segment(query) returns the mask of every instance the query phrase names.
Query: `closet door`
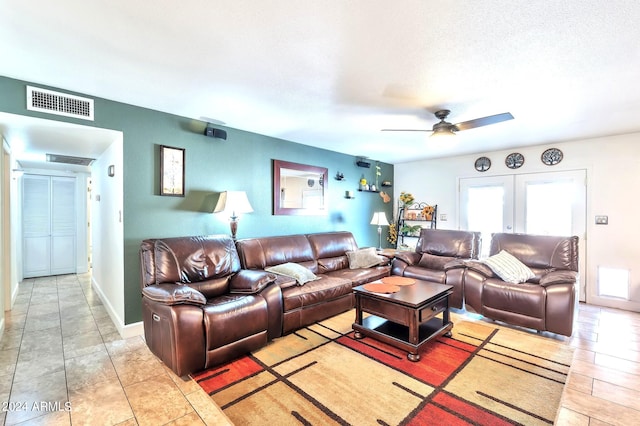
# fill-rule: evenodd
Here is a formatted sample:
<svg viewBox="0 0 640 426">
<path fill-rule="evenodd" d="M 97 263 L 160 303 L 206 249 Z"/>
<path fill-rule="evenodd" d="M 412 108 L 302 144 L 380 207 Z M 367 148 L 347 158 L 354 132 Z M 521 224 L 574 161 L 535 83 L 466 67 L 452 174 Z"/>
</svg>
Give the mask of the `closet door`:
<svg viewBox="0 0 640 426">
<path fill-rule="evenodd" d="M 65 177 L 51 177 L 51 275 L 67 274 L 76 272 L 76 217 L 75 194 L 76 179 Z"/>
<path fill-rule="evenodd" d="M 24 175 L 22 191 L 23 243 L 23 274 L 24 278 L 72 273 L 76 273 L 76 227 L 75 178 L 37 175 Z"/>
<path fill-rule="evenodd" d="M 39 276 L 45 276 L 50 274 L 51 266 L 51 214 L 50 203 L 51 181 L 49 176 L 31 175 L 23 175 L 22 180 L 22 210 L 23 232 L 23 270 L 25 278 Z"/>
</svg>

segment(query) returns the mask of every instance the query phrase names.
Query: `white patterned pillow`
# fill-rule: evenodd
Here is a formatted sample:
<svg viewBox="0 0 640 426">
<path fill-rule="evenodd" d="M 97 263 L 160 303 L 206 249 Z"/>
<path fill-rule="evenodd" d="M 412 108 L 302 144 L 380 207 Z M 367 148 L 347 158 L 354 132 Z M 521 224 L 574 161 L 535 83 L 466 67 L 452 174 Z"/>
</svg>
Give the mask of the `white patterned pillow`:
<svg viewBox="0 0 640 426">
<path fill-rule="evenodd" d="M 489 266 L 493 271 L 496 274 L 504 281 L 517 284 L 525 282 L 530 279 L 535 277 L 535 274 L 523 263 L 515 257 L 506 251 L 502 250 L 497 254 L 484 259 L 482 262 Z"/>
<path fill-rule="evenodd" d="M 265 271 L 293 278 L 297 281 L 300 286 L 305 284 L 306 282 L 313 281 L 319 279 L 316 275 L 312 273 L 309 269 L 303 266 L 292 262 L 288 262 L 290 263 L 286 263 L 265 268 Z"/>
<path fill-rule="evenodd" d="M 377 255 L 374 247 L 369 248 L 365 248 L 346 252 L 349 262 L 350 269 L 367 268 L 378 265 L 386 261 L 385 257 Z"/>
</svg>

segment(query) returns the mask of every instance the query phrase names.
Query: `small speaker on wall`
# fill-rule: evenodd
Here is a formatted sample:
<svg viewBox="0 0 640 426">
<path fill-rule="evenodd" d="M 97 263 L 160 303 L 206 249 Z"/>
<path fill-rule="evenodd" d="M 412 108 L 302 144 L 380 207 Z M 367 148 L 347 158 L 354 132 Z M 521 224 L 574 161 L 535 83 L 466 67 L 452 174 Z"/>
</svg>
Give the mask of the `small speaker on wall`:
<svg viewBox="0 0 640 426">
<path fill-rule="evenodd" d="M 227 136 L 227 132 L 223 130 L 207 126 L 204 131 L 204 135 L 210 137 L 226 140 Z"/>
</svg>

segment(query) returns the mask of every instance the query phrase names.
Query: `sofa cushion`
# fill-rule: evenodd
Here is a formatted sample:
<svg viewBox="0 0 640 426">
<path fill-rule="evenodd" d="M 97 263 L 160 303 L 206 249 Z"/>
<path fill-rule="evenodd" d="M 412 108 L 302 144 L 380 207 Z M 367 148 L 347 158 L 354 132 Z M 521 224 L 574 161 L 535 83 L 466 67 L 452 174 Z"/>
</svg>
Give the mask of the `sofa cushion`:
<svg viewBox="0 0 640 426">
<path fill-rule="evenodd" d="M 265 268 L 265 271 L 293 278 L 297 281 L 298 285 L 303 285 L 310 281 L 317 280 L 318 278 L 315 274 L 305 267 L 296 263 L 289 262 L 282 264 L 273 266 Z"/>
<path fill-rule="evenodd" d="M 497 254 L 489 257 L 481 261 L 487 265 L 504 281 L 516 284 L 525 282 L 530 279 L 535 277 L 535 274 L 523 263 L 515 257 L 504 250 L 502 250 Z"/>
<path fill-rule="evenodd" d="M 359 249 L 354 251 L 347 251 L 346 253 L 349 260 L 349 269 L 367 268 L 378 265 L 382 263 L 387 261 L 387 258 L 380 256 L 376 254 L 376 249 L 372 247 L 370 248 Z"/>
<path fill-rule="evenodd" d="M 330 301 L 352 293 L 352 288 L 351 281 L 342 278 L 320 275 L 319 279 L 309 282 L 303 286 L 298 286 L 282 289 L 283 305 L 283 309 L 285 313 L 296 309 L 311 307 L 310 306 Z"/>
<path fill-rule="evenodd" d="M 390 266 L 386 265 L 387 266 L 379 266 L 368 268 L 348 269 L 350 268 L 329 272 L 325 275 L 332 277 L 337 277 L 351 281 L 353 286 L 364 284 L 371 282 L 390 275 Z"/>
</svg>

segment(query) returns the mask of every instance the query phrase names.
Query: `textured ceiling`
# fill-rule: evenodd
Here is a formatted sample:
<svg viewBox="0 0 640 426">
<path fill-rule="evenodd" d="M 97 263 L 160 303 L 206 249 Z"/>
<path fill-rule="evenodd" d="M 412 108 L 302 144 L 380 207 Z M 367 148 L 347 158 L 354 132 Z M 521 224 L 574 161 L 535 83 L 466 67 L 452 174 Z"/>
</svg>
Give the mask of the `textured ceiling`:
<svg viewBox="0 0 640 426">
<path fill-rule="evenodd" d="M 227 126 L 354 155 L 360 155 L 395 163 L 412 160 L 640 131 L 640 1 L 450 1 L 412 0 L 393 2 L 379 0 L 335 1 L 306 0 L 234 1 L 191 0 L 176 2 L 143 0 L 75 1 L 0 0 L 0 75 L 12 77 L 198 119 L 221 121 Z M 382 128 L 430 128 L 438 121 L 432 114 L 443 107 L 451 110 L 451 123 L 509 111 L 515 120 L 460 132 L 446 141 L 429 139 L 426 133 L 381 133 Z"/>
</svg>

